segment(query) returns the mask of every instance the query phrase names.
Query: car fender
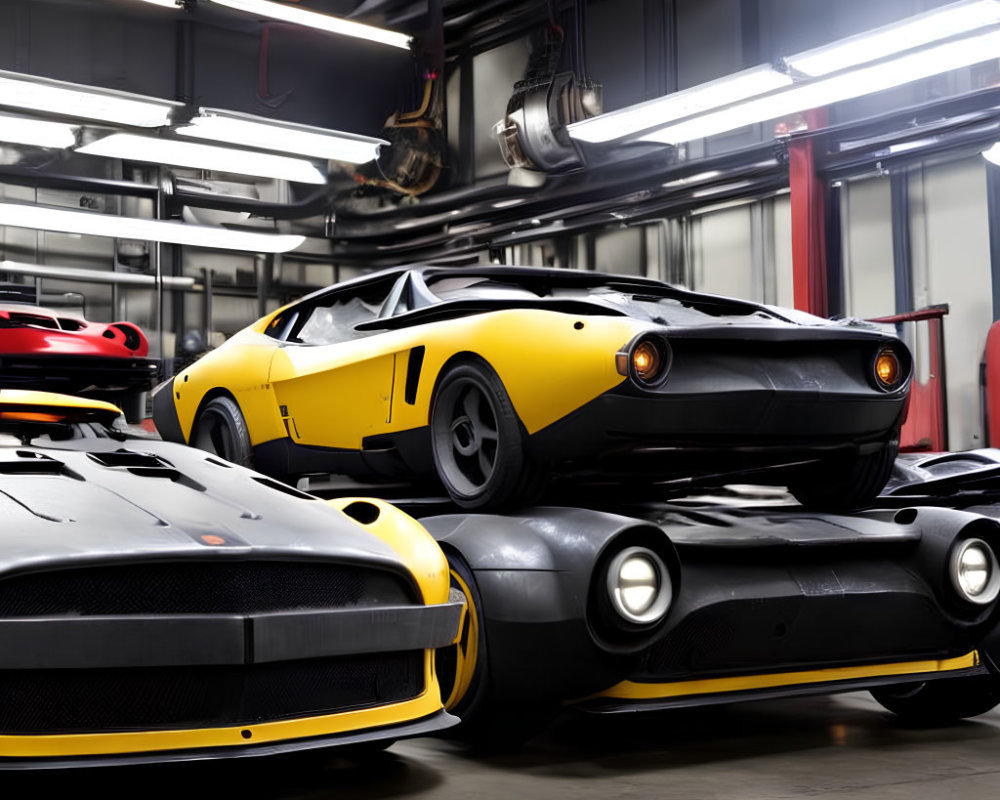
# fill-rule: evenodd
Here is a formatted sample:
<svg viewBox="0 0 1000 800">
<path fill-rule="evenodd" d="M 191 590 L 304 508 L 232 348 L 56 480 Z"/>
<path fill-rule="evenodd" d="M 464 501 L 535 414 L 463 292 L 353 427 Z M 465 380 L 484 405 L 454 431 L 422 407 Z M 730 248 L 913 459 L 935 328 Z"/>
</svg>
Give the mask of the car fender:
<svg viewBox="0 0 1000 800">
<path fill-rule="evenodd" d="M 480 612 L 486 623 L 492 691 L 498 701 L 518 704 L 567 700 L 597 691 L 622 678 L 635 657 L 631 653 L 617 652 L 601 645 L 588 624 L 588 601 L 595 568 L 604 550 L 620 536 L 640 530 L 661 538 L 669 546 L 666 535 L 658 528 L 640 520 L 583 508 L 533 508 L 519 515 L 457 514 L 421 518 L 421 522 L 447 553 L 459 555 L 471 567 L 483 603 Z"/>
</svg>

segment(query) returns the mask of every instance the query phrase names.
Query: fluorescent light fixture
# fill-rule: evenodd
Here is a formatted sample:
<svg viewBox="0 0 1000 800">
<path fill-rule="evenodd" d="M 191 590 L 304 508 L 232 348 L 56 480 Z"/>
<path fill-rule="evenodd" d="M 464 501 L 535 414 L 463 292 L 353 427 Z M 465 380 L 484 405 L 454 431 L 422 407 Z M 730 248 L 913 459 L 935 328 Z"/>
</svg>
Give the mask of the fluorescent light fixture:
<svg viewBox="0 0 1000 800">
<path fill-rule="evenodd" d="M 0 141 L 5 142 L 51 148 L 67 148 L 76 144 L 75 127 L 68 124 L 0 114 Z"/>
<path fill-rule="evenodd" d="M 996 165 L 1000 166 L 1000 143 L 996 143 L 982 154 L 987 160 Z"/>
<path fill-rule="evenodd" d="M 869 62 L 976 30 L 1000 22 L 1000 3 L 995 0 L 968 0 L 940 7 L 909 18 L 786 58 L 786 63 L 796 71 L 812 76 L 820 76 Z"/>
<path fill-rule="evenodd" d="M 151 287 L 157 285 L 157 277 L 150 275 L 99 269 L 91 269 L 74 267 L 42 265 L 2 260 L 0 264 L 0 273 L 20 274 L 36 277 L 58 279 L 66 281 Z M 196 280 L 192 277 L 160 276 L 159 282 L 165 287 L 183 289 L 192 287 Z"/>
<path fill-rule="evenodd" d="M 992 30 L 987 33 L 966 37 L 912 52 L 867 66 L 798 84 L 778 92 L 690 118 L 650 133 L 641 138 L 645 141 L 673 144 L 723 133 L 731 130 L 892 88 L 948 71 L 996 58 L 1000 52 L 1000 30 Z"/>
<path fill-rule="evenodd" d="M 211 0 L 211 2 L 237 10 L 337 34 L 364 39 L 403 49 L 409 49 L 412 38 L 404 34 L 328 15 L 267 0 Z"/>
<path fill-rule="evenodd" d="M 594 143 L 606 142 L 656 127 L 711 109 L 720 107 L 790 85 L 793 79 L 765 64 L 652 100 L 607 113 L 569 125 L 567 129 L 573 139 Z"/>
<path fill-rule="evenodd" d="M 59 115 L 139 127 L 156 127 L 168 124 L 172 110 L 182 107 L 180 103 L 139 95 L 76 84 L 5 71 L 0 71 L 0 106 L 5 106 Z"/>
<path fill-rule="evenodd" d="M 77 149 L 81 153 L 120 159 L 226 172 L 314 184 L 326 184 L 326 175 L 309 161 L 291 157 L 213 146 L 198 143 L 116 132 Z"/>
<path fill-rule="evenodd" d="M 193 225 L 177 222 L 132 218 L 100 213 L 79 211 L 32 205 L 0 202 L 0 225 L 13 227 L 106 237 L 145 240 L 210 248 L 266 253 L 284 253 L 304 243 L 304 236 L 241 231 L 217 227 Z"/>
<path fill-rule="evenodd" d="M 378 158 L 379 146 L 389 144 L 385 140 L 299 124 L 274 121 L 251 115 L 208 108 L 201 108 L 190 124 L 177 129 L 177 133 L 186 136 L 248 147 L 278 151 L 316 158 L 362 163 Z"/>
<path fill-rule="evenodd" d="M 142 0 L 145 2 L 159 6 L 177 9 L 181 7 L 180 0 Z"/>
</svg>

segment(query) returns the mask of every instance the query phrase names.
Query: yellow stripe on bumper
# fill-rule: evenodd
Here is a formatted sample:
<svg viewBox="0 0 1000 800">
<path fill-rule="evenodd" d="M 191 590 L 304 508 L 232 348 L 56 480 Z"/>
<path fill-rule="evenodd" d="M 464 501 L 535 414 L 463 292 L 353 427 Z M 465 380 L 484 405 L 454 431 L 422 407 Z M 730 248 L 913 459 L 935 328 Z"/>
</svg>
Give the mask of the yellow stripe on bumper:
<svg viewBox="0 0 1000 800">
<path fill-rule="evenodd" d="M 178 730 L 72 734 L 0 735 L 0 757 L 16 758 L 92 756 L 208 748 L 241 747 L 306 738 L 333 735 L 411 722 L 443 710 L 439 687 L 431 669 L 431 653 L 425 655 L 425 691 L 416 698 L 389 705 L 318 716 L 230 727 Z"/>
<path fill-rule="evenodd" d="M 974 651 L 963 656 L 947 659 L 833 668 L 805 671 L 764 674 L 660 683 L 644 683 L 625 681 L 586 699 L 605 698 L 629 700 L 653 700 L 696 695 L 748 691 L 801 685 L 897 676 L 920 675 L 969 669 L 978 666 L 980 662 L 978 653 Z"/>
</svg>

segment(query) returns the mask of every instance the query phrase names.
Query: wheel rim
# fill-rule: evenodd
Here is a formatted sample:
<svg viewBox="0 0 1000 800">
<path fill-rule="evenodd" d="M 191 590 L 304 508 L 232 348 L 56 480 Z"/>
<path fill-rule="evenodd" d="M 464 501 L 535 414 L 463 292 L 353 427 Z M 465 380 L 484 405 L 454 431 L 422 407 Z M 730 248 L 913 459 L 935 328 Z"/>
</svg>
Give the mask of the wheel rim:
<svg viewBox="0 0 1000 800">
<path fill-rule="evenodd" d="M 470 689 L 475 674 L 478 658 L 479 623 L 477 610 L 474 604 L 471 592 L 467 584 L 453 568 L 450 572 L 452 588 L 461 592 L 465 601 L 465 608 L 461 617 L 457 642 L 453 647 L 454 659 L 454 680 L 444 704 L 445 710 L 452 711 L 459 705 Z"/>
<path fill-rule="evenodd" d="M 207 410 L 200 418 L 195 439 L 195 446 L 229 461 L 235 461 L 237 457 L 235 436 L 231 426 L 223 416 L 212 410 Z"/>
<path fill-rule="evenodd" d="M 443 390 L 436 403 L 433 426 L 434 444 L 441 477 L 459 493 L 466 496 L 474 496 L 484 489 L 495 472 L 500 444 L 496 408 L 493 396 L 474 380 L 462 378 L 448 384 Z"/>
</svg>

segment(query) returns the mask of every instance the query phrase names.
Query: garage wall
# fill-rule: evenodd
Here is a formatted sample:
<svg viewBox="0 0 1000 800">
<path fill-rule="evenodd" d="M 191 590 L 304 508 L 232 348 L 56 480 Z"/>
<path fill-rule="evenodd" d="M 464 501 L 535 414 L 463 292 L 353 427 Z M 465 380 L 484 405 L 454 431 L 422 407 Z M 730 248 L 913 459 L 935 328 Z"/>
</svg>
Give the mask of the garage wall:
<svg viewBox="0 0 1000 800">
<path fill-rule="evenodd" d="M 891 211 L 891 193 L 889 177 L 872 177 L 844 182 L 841 191 L 841 220 L 845 315 L 863 318 L 891 315 L 896 312 Z"/>
<path fill-rule="evenodd" d="M 979 366 L 989 326 L 992 322 L 992 300 L 987 213 L 985 162 L 980 156 L 916 170 L 910 177 L 911 234 L 914 268 L 914 298 L 918 306 L 948 302 L 951 311 L 944 321 L 948 393 L 949 444 L 953 450 L 982 446 L 979 393 Z"/>
</svg>

